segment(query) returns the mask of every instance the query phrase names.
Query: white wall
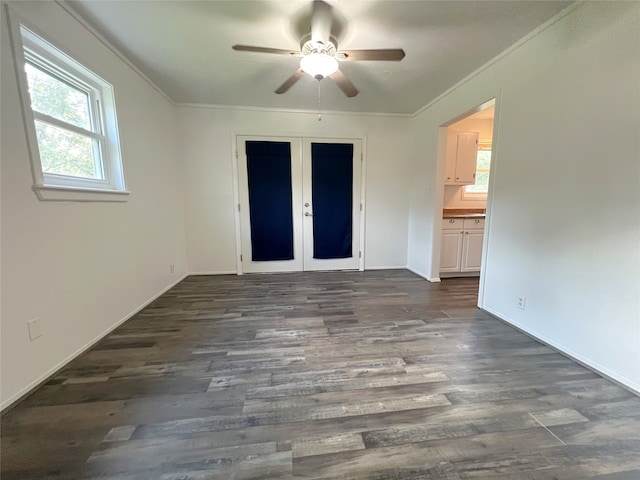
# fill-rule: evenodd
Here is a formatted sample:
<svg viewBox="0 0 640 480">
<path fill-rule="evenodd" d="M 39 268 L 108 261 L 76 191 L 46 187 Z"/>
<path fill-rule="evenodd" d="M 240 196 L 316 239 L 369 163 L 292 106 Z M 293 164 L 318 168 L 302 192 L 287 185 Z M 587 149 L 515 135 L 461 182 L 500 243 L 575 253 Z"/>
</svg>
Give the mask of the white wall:
<svg viewBox="0 0 640 480">
<path fill-rule="evenodd" d="M 2 280 L 1 303 L 1 400 L 3 408 L 47 376 L 65 361 L 184 275 L 186 264 L 182 199 L 176 160 L 175 119 L 173 107 L 156 91 L 54 2 L 19 2 L 13 7 L 72 56 L 114 85 L 126 181 L 131 194 L 128 203 L 55 203 L 38 201 L 31 189 L 32 180 L 4 9 L 2 13 L 1 99 L 1 262 Z M 39 316 L 43 322 L 44 336 L 29 342 L 26 321 Z M 175 274 L 170 274 L 169 263 L 177 265 Z"/>
<path fill-rule="evenodd" d="M 431 228 L 437 210 L 435 177 L 443 166 L 436 163 L 436 129 L 442 124 L 490 98 L 497 95 L 498 136 L 492 164 L 492 194 L 487 232 L 488 254 L 485 258 L 482 307 L 640 392 L 640 142 L 638 134 L 640 123 L 640 41 L 638 29 L 640 6 L 637 2 L 587 2 L 447 95 L 416 117 L 416 128 L 424 134 L 422 148 L 427 153 L 416 161 L 410 218 L 408 261 L 411 268 L 433 274 L 429 253 L 439 232 Z M 516 309 L 516 296 L 526 295 L 526 310 Z"/>
<path fill-rule="evenodd" d="M 413 140 L 409 126 L 412 119 L 407 117 L 323 114 L 323 120 L 318 122 L 314 113 L 279 112 L 217 108 L 179 107 L 178 112 L 181 146 L 181 159 L 186 181 L 185 199 L 189 268 L 191 272 L 236 272 L 235 214 L 233 172 L 233 134 L 288 136 L 364 138 L 366 198 L 365 268 L 404 268 L 406 264 L 407 238 L 409 164 L 412 159 Z"/>
<path fill-rule="evenodd" d="M 481 199 L 463 198 L 464 186 L 445 185 L 443 209 L 457 209 L 478 208 L 482 209 L 486 208 L 487 199 Z"/>
</svg>

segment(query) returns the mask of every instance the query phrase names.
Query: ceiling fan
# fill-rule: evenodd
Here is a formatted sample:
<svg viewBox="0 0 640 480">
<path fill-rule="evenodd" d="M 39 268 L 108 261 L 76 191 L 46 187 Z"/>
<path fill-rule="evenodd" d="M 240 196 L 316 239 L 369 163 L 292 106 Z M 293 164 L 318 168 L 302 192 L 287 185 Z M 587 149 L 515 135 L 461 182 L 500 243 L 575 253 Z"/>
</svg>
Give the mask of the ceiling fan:
<svg viewBox="0 0 640 480">
<path fill-rule="evenodd" d="M 282 94 L 289 90 L 306 73 L 318 80 L 328 77 L 332 79 L 347 97 L 353 97 L 358 94 L 358 90 L 339 68 L 339 61 L 401 61 L 406 53 L 401 49 L 338 50 L 336 39 L 331 34 L 333 21 L 331 6 L 321 0 L 315 0 L 313 3 L 311 19 L 311 33 L 302 38 L 299 50 L 291 50 L 245 45 L 232 45 L 233 50 L 301 57 L 300 68 L 275 90 L 275 94 Z"/>
</svg>

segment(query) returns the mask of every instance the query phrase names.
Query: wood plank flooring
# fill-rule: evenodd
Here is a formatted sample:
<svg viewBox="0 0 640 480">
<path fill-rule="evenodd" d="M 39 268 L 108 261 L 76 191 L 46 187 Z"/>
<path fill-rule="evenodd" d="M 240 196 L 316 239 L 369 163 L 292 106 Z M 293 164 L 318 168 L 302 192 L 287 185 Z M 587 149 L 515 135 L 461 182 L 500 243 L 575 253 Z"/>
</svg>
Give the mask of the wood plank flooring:
<svg viewBox="0 0 640 480">
<path fill-rule="evenodd" d="M 180 480 L 205 479 L 370 479 L 375 480 L 450 479 L 640 479 L 640 399 L 475 308 L 478 285 L 477 278 L 449 279 L 433 285 L 405 270 L 384 271 L 190 277 L 135 316 L 71 364 L 1 419 L 1 480 L 27 479 Z"/>
</svg>

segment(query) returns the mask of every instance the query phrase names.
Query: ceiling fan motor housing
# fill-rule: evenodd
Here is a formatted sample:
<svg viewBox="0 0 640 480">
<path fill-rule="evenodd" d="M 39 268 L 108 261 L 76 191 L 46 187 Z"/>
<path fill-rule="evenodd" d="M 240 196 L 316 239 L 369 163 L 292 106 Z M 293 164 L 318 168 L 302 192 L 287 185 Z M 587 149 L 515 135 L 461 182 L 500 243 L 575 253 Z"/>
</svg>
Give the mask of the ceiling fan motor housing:
<svg viewBox="0 0 640 480">
<path fill-rule="evenodd" d="M 302 55 L 305 56 L 314 53 L 320 53 L 325 54 L 329 56 L 335 57 L 337 53 L 337 42 L 334 37 L 330 37 L 327 42 L 315 41 L 311 38 L 311 35 L 308 35 L 302 39 L 300 46 Z"/>
</svg>

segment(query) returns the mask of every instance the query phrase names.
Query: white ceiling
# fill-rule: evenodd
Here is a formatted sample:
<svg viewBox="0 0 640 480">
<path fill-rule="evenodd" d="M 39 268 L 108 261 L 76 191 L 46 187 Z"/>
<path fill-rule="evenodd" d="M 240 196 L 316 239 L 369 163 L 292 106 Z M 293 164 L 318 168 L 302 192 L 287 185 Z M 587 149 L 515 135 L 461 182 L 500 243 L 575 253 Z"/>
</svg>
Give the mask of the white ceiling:
<svg viewBox="0 0 640 480">
<path fill-rule="evenodd" d="M 317 81 L 307 75 L 282 96 L 273 91 L 298 68 L 299 58 L 233 51 L 231 45 L 244 44 L 289 49 L 299 49 L 300 38 L 309 31 L 310 0 L 214 1 L 150 1 L 76 0 L 67 2 L 114 45 L 154 83 L 176 103 L 224 105 L 305 110 L 315 110 L 317 106 Z M 333 7 L 339 49 L 403 48 L 407 56 L 400 62 L 341 62 L 341 69 L 361 92 L 355 98 L 346 98 L 329 78 L 320 82 L 321 110 L 410 114 L 415 112 L 567 6 L 570 1 L 475 1 L 327 0 Z"/>
</svg>

